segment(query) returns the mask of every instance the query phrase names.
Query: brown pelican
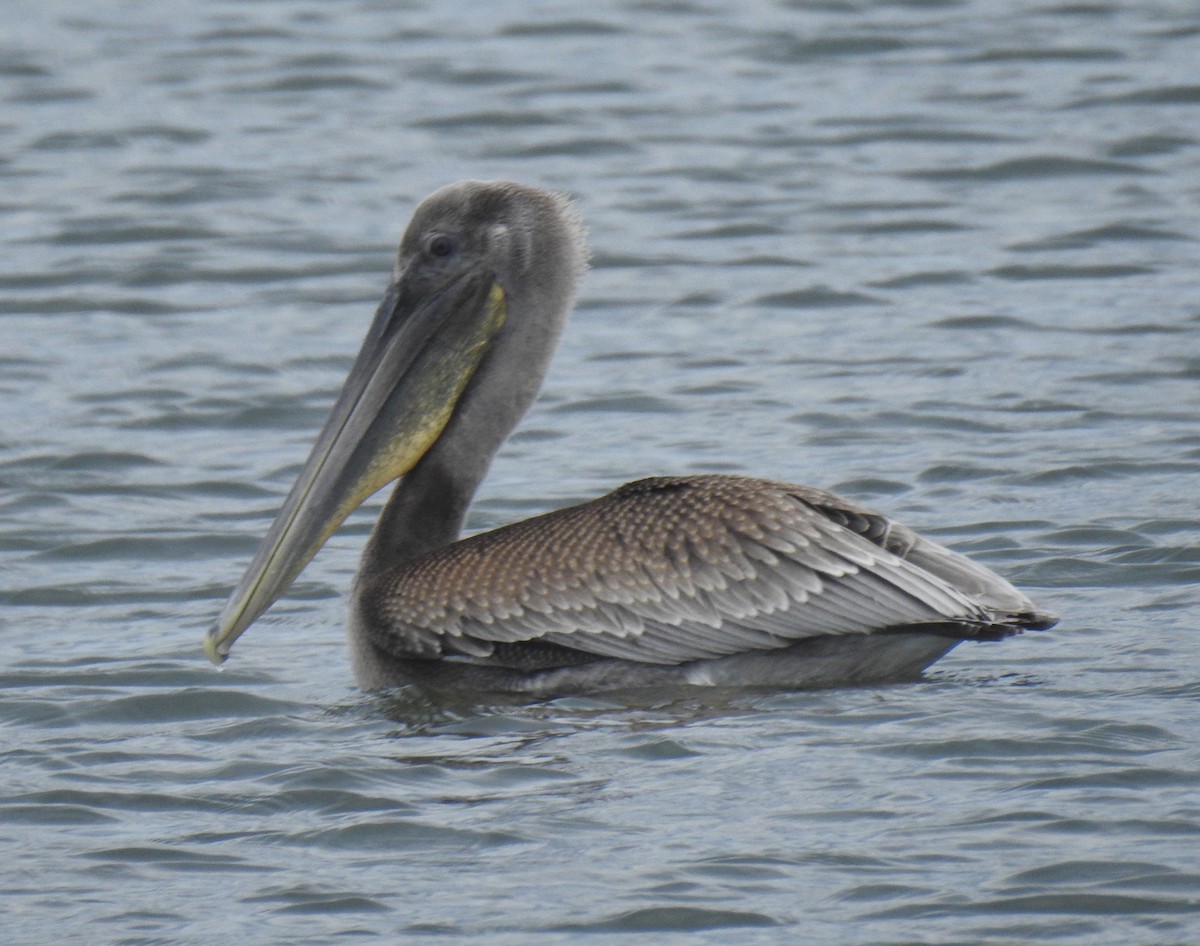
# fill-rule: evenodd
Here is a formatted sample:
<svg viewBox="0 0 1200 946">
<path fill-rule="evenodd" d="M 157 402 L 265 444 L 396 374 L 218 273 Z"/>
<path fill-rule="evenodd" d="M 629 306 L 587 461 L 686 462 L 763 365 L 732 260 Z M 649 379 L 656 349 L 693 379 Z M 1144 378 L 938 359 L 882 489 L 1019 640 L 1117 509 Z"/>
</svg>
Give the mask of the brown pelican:
<svg viewBox="0 0 1200 946">
<path fill-rule="evenodd" d="M 1000 576 L 869 509 L 815 488 L 727 475 L 664 477 L 634 481 L 599 499 L 464 539 L 458 538 L 469 503 L 498 448 L 534 400 L 571 307 L 588 256 L 581 219 L 565 197 L 513 183 L 462 182 L 437 191 L 419 206 L 400 244 L 394 276 L 349 375 L 301 473 L 253 560 L 206 639 L 206 652 L 216 662 L 224 661 L 235 639 L 280 596 L 349 513 L 385 484 L 399 480 L 369 540 L 355 581 L 348 631 L 357 680 L 368 689 L 405 683 L 543 695 L 671 684 L 813 686 L 913 677 L 963 640 L 994 640 L 1056 622 Z"/>
</svg>

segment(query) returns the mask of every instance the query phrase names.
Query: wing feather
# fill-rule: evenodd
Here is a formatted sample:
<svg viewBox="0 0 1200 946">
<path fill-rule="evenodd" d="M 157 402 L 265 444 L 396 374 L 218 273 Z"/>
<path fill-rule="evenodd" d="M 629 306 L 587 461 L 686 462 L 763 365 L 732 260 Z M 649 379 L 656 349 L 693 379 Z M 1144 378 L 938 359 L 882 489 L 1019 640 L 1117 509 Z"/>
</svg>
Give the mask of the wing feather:
<svg viewBox="0 0 1200 946">
<path fill-rule="evenodd" d="M 1003 616 L 1032 611 L 1032 603 L 997 575 L 882 516 L 822 491 L 777 482 L 716 475 L 637 481 L 595 501 L 469 538 L 386 570 L 360 591 L 360 605 L 371 640 L 396 655 L 430 656 L 450 652 L 487 660 L 496 645 L 540 640 L 600 656 L 654 663 L 674 663 L 784 646 L 807 637 L 870 632 L 905 626 L 960 624 L 965 628 L 1003 622 Z"/>
</svg>

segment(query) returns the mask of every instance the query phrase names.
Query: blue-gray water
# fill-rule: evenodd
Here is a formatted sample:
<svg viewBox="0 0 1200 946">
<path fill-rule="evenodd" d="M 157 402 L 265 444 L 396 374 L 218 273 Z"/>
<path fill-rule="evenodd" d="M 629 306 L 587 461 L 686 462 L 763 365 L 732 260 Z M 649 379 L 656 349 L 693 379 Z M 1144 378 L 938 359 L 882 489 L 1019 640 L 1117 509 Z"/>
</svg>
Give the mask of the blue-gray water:
<svg viewBox="0 0 1200 946">
<path fill-rule="evenodd" d="M 1192 0 L 783 2 L 117 2 L 6 0 L 0 61 L 0 936 L 6 944 L 429 942 L 487 944 L 1193 944 L 1200 940 L 1200 524 L 1200 9 Z M 410 693 L 370 696 L 354 689 L 341 640 L 344 597 L 372 511 L 356 515 L 219 673 L 202 660 L 200 638 L 265 530 L 346 370 L 390 269 L 392 248 L 416 200 L 457 177 L 508 177 L 575 193 L 590 223 L 596 263 L 541 400 L 496 463 L 471 519 L 480 529 L 588 497 L 642 474 L 723 469 L 836 487 L 980 558 L 1065 616 L 1055 631 L 956 650 L 920 683 L 811 693 L 653 694 L 637 705 L 567 699 L 531 706 L 435 706 Z"/>
</svg>

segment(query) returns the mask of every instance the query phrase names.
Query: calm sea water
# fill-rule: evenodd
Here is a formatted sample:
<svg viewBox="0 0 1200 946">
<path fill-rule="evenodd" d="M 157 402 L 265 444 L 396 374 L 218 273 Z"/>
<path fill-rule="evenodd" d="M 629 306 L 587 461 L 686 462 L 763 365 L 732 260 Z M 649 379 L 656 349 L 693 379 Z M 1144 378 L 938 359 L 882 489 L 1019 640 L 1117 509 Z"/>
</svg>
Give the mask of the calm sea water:
<svg viewBox="0 0 1200 946">
<path fill-rule="evenodd" d="M 0 921 L 4 943 L 489 943 L 1193 944 L 1200 940 L 1200 266 L 1200 9 L 1192 0 L 735 2 L 107 3 L 7 0 L 0 58 Z M 656 693 L 635 704 L 569 698 L 530 706 L 433 705 L 416 694 L 366 695 L 354 689 L 341 638 L 345 593 L 376 505 L 353 519 L 219 673 L 203 660 L 199 642 L 281 500 L 347 368 L 390 269 L 392 248 L 416 200 L 459 177 L 508 177 L 575 193 L 590 223 L 596 263 L 542 399 L 498 460 L 471 517 L 480 529 L 588 497 L 642 474 L 715 470 L 755 473 L 831 487 L 883 509 L 990 564 L 1065 616 L 1060 628 L 995 645 L 962 646 L 916 684 L 807 693 Z"/>
</svg>

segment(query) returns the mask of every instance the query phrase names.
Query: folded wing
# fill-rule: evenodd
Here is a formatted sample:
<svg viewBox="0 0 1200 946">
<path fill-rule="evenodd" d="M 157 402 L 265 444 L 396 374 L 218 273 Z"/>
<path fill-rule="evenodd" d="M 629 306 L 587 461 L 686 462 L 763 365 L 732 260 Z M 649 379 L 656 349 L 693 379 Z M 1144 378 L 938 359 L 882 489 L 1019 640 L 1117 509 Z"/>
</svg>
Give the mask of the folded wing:
<svg viewBox="0 0 1200 946">
<path fill-rule="evenodd" d="M 637 480 L 599 499 L 463 540 L 387 571 L 374 580 L 360 599 L 372 643 L 395 656 L 431 658 L 457 654 L 487 662 L 521 642 L 548 644 L 591 655 L 664 665 L 782 647 L 806 638 L 912 629 L 968 637 L 995 638 L 1054 623 L 1053 616 L 1036 610 L 1030 600 L 996 574 L 878 514 L 819 489 L 726 475 Z"/>
</svg>

